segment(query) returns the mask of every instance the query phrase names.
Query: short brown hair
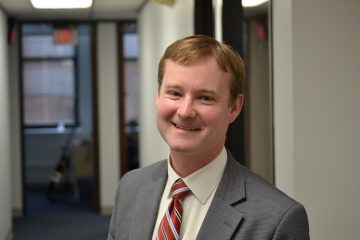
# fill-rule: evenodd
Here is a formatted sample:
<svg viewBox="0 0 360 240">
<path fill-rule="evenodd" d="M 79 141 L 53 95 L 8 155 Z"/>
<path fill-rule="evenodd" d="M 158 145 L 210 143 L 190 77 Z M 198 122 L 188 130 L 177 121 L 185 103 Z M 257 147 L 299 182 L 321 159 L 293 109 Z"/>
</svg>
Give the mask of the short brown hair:
<svg viewBox="0 0 360 240">
<path fill-rule="evenodd" d="M 244 64 L 238 52 L 228 45 L 220 42 L 210 37 L 202 35 L 194 35 L 196 36 L 191 36 L 180 39 L 171 44 L 165 51 L 159 63 L 158 70 L 158 89 L 162 88 L 161 87 L 165 69 L 165 62 L 168 60 L 184 65 L 190 64 L 197 61 L 203 60 L 212 56 L 215 56 L 217 63 L 224 72 L 230 72 L 231 76 L 230 93 L 230 102 L 232 103 L 237 99 L 238 95 L 244 93 Z"/>
</svg>

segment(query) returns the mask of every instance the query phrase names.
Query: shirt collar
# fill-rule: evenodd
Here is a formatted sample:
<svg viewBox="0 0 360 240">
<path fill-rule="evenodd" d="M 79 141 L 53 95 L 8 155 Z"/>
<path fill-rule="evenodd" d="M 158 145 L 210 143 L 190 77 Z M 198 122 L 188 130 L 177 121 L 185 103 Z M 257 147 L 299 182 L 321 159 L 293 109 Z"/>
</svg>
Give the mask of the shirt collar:
<svg viewBox="0 0 360 240">
<path fill-rule="evenodd" d="M 224 171 L 226 164 L 227 158 L 227 154 L 225 148 L 223 148 L 219 155 L 215 159 L 205 166 L 193 173 L 183 179 L 194 195 L 202 204 L 205 204 L 211 194 L 217 187 L 220 181 Z M 168 160 L 168 181 L 172 184 L 180 177 L 175 171 Z"/>
</svg>

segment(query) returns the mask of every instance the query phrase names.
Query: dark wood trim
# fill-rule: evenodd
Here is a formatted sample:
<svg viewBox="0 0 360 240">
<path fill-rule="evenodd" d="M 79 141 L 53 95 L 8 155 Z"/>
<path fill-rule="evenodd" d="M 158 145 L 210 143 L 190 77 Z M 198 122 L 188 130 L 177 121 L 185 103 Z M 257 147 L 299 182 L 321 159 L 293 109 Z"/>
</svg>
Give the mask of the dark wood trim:
<svg viewBox="0 0 360 240">
<path fill-rule="evenodd" d="M 118 105 L 119 119 L 119 135 L 120 147 L 119 145 L 120 153 L 120 160 L 119 164 L 120 168 L 120 176 L 122 176 L 129 170 L 128 161 L 127 142 L 126 140 L 125 125 L 125 72 L 124 61 L 125 63 L 124 55 L 123 42 L 124 30 L 124 26 L 127 22 L 117 22 L 117 34 L 118 52 L 117 50 L 118 56 Z"/>
<path fill-rule="evenodd" d="M 22 57 L 23 61 L 40 62 L 44 61 L 55 62 L 70 60 L 73 60 L 75 64 L 75 56 L 70 56 L 68 57 L 43 57 L 45 58 L 37 57 Z"/>
<path fill-rule="evenodd" d="M 212 0 L 195 0 L 194 3 L 194 28 L 195 34 L 200 34 L 209 36 L 213 37 L 215 32 L 214 23 L 214 12 L 213 7 Z"/>
<path fill-rule="evenodd" d="M 26 184 L 26 156 L 25 135 L 24 114 L 24 103 L 23 98 L 24 100 L 23 91 L 23 73 L 22 54 L 22 49 L 21 30 L 22 24 L 18 24 L 17 31 L 17 43 L 19 47 L 18 55 L 19 77 L 18 82 L 19 80 L 19 94 L 20 114 L 19 112 L 20 120 L 20 126 L 21 138 L 20 142 L 21 146 L 20 145 L 21 151 L 21 165 L 22 185 L 22 189 L 23 211 L 23 215 L 26 216 L 28 211 L 27 210 Z"/>
</svg>

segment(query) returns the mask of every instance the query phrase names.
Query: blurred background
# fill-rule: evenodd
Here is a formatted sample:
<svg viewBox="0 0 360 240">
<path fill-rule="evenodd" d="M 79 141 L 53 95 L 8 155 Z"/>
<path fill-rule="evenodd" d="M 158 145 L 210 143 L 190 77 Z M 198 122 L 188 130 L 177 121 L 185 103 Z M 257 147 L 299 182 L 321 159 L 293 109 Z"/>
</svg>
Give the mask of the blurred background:
<svg viewBox="0 0 360 240">
<path fill-rule="evenodd" d="M 167 46 L 179 38 L 195 34 L 205 34 L 232 45 L 244 58 L 246 69 L 244 110 L 229 130 L 226 145 L 241 163 L 264 177 L 304 205 L 308 212 L 311 239 L 358 239 L 360 189 L 359 185 L 360 153 L 360 112 L 358 108 L 360 83 L 357 71 L 360 67 L 360 31 L 357 25 L 360 21 L 360 2 L 355 0 L 336 1 L 332 0 L 273 0 L 256 2 L 248 0 L 92 0 L 87 6 L 75 9 L 65 5 L 56 10 L 49 6 L 39 8 L 29 0 L 0 0 L 0 239 L 106 239 L 117 183 L 127 171 L 153 163 L 168 156 L 168 149 L 156 129 L 154 99 L 157 88 L 157 64 Z"/>
</svg>

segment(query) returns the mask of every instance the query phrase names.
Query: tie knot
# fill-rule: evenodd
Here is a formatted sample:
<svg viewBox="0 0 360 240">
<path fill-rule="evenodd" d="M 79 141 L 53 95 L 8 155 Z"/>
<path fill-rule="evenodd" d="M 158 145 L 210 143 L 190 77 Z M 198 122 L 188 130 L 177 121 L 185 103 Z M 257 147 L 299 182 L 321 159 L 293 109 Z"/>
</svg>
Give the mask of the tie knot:
<svg viewBox="0 0 360 240">
<path fill-rule="evenodd" d="M 172 187 L 172 198 L 175 199 L 180 199 L 180 200 L 184 198 L 191 190 L 189 188 L 182 179 L 177 179 L 179 180 L 176 180 Z"/>
</svg>

